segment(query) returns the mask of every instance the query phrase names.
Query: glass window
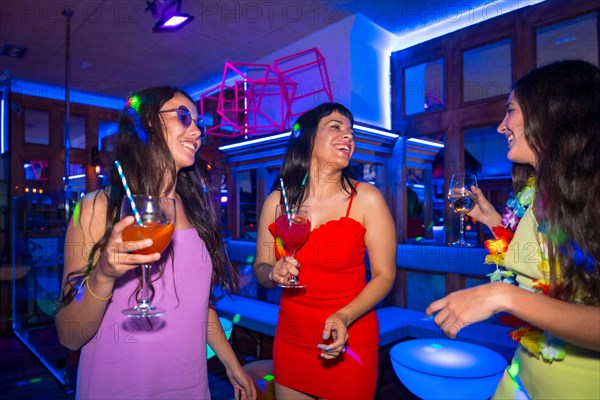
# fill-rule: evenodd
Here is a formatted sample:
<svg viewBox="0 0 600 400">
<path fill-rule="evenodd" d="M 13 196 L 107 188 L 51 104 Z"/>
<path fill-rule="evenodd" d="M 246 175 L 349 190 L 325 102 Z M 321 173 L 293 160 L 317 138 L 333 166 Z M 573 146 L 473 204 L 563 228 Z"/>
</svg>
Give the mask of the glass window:
<svg viewBox="0 0 600 400">
<path fill-rule="evenodd" d="M 30 181 L 39 181 L 48 179 L 48 162 L 44 161 L 36 160 L 27 161 L 23 164 L 25 176 L 25 180 Z"/>
<path fill-rule="evenodd" d="M 408 115 L 442 109 L 445 107 L 445 90 L 444 67 L 444 60 L 440 58 L 436 60 L 404 69 L 404 90 L 405 114 Z"/>
<path fill-rule="evenodd" d="M 49 143 L 49 112 L 27 109 L 25 111 L 25 121 L 24 138 L 26 143 L 48 145 Z"/>
<path fill-rule="evenodd" d="M 115 135 L 118 131 L 118 123 L 111 121 L 99 121 L 98 126 L 98 150 L 110 151 L 114 151 L 116 135 Z"/>
<path fill-rule="evenodd" d="M 86 149 L 86 119 L 83 117 L 70 115 L 70 133 L 71 148 Z"/>
<path fill-rule="evenodd" d="M 418 243 L 443 243 L 445 203 L 446 199 L 444 191 L 444 170 L 445 136 L 444 133 L 408 138 L 406 142 L 406 189 L 406 203 L 399 206 L 407 209 L 407 238 Z"/>
<path fill-rule="evenodd" d="M 580 17 L 543 27 L 537 30 L 536 35 L 537 65 L 540 66 L 562 59 L 582 59 L 598 65 L 598 46 L 597 23 L 597 17 L 596 13 L 591 13 Z"/>
<path fill-rule="evenodd" d="M 507 142 L 505 136 L 497 133 L 496 126 L 485 126 L 464 130 L 465 161 L 474 159 L 473 165 L 477 165 L 478 174 L 478 178 L 488 177 L 511 176 L 512 164 L 506 157 L 508 150 Z"/>
<path fill-rule="evenodd" d="M 463 53 L 463 98 L 464 102 L 468 102 L 497 96 L 510 93 L 512 82 L 512 66 L 511 62 L 512 58 L 511 43 L 510 38 L 483 46 L 468 50 Z"/>
</svg>

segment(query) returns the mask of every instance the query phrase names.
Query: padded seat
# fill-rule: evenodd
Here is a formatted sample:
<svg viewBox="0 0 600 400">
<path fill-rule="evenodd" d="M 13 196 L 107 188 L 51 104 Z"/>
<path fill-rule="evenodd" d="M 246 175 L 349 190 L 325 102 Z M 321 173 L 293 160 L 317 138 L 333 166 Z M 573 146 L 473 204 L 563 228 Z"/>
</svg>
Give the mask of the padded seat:
<svg viewBox="0 0 600 400">
<path fill-rule="evenodd" d="M 376 309 L 376 311 L 379 321 L 379 333 L 380 347 L 382 347 L 409 337 L 409 331 L 410 323 L 416 323 L 424 318 L 425 314 L 423 312 L 406 309 L 393 306 Z"/>
<path fill-rule="evenodd" d="M 423 399 L 442 399 L 446 400 L 455 399 L 465 400 L 470 399 L 487 399 L 492 396 L 499 382 L 508 363 L 504 358 L 495 352 L 481 346 L 453 340 L 427 340 L 420 339 L 404 341 L 395 345 L 389 350 L 393 368 L 401 382 L 413 393 Z"/>
<path fill-rule="evenodd" d="M 230 319 L 235 325 L 258 332 L 265 335 L 274 336 L 278 318 L 279 306 L 277 305 L 253 299 L 233 295 L 229 297 L 226 296 L 218 300 L 214 306 L 220 316 Z"/>
</svg>

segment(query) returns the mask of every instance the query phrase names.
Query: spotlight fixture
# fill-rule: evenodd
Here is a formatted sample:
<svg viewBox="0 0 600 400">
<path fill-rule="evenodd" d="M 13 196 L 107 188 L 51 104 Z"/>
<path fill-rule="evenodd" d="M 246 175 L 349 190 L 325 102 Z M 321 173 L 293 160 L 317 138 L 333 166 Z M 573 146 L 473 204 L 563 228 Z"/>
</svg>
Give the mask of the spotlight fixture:
<svg viewBox="0 0 600 400">
<path fill-rule="evenodd" d="M 147 6 L 145 12 L 150 11 L 153 17 L 158 17 L 160 14 L 160 19 L 155 25 L 153 29 L 154 32 L 164 32 L 177 31 L 194 19 L 194 17 L 185 13 L 181 13 L 181 8 L 182 0 L 172 0 L 162 7 L 162 10 L 159 15 L 157 0 L 155 0 L 146 2 Z M 158 4 L 164 1 L 158 0 Z"/>
</svg>

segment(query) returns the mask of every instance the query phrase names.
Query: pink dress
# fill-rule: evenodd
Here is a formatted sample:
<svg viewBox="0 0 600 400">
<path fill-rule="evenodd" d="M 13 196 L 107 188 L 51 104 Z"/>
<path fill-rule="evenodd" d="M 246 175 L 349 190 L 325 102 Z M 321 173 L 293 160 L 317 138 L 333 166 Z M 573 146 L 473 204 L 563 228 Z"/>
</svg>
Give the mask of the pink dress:
<svg viewBox="0 0 600 400">
<path fill-rule="evenodd" d="M 175 230 L 172 241 L 174 265 L 167 259 L 164 276 L 153 284 L 156 292 L 153 302 L 165 308 L 166 312 L 163 316 L 145 319 L 129 318 L 122 314 L 121 310 L 133 306 L 134 300 L 130 297 L 138 283 L 135 272 L 126 274 L 116 282 L 114 292 L 96 336 L 82 348 L 79 365 L 77 383 L 77 399 L 210 399 L 207 374 L 206 343 L 208 306 L 212 266 L 210 257 L 204 243 L 199 237 L 195 229 Z"/>
</svg>

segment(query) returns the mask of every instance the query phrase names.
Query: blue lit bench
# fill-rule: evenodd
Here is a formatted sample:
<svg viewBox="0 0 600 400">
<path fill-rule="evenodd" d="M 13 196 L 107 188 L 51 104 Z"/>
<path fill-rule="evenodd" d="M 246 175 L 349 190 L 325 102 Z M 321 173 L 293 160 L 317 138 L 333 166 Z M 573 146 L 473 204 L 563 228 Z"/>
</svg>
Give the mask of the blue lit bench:
<svg viewBox="0 0 600 400">
<path fill-rule="evenodd" d="M 376 312 L 379 322 L 379 331 L 380 347 L 397 342 L 403 339 L 410 337 L 410 323 L 417 323 L 426 316 L 423 312 L 406 309 L 391 306 L 377 309 Z"/>
<path fill-rule="evenodd" d="M 410 245 L 398 245 L 397 259 L 397 268 L 424 272 L 457 274 L 463 276 L 474 276 L 483 277 L 494 268 L 482 263 L 487 251 L 482 248 L 458 248 L 442 246 Z M 263 335 L 274 337 L 278 317 L 279 305 L 243 296 L 222 297 L 214 307 L 220 316 L 230 319 L 237 326 L 258 335 L 259 355 Z M 409 338 L 445 338 L 444 334 L 434 323 L 432 319 L 425 317 L 424 312 L 393 306 L 376 309 L 379 321 L 379 334 L 381 347 Z M 478 323 L 468 326 L 459 332 L 458 340 L 481 345 L 496 351 L 509 360 L 517 345 L 508 335 L 512 328 L 489 323 Z M 250 264 L 254 261 L 255 251 L 255 243 L 230 240 L 227 244 L 228 255 L 233 263 Z"/>
</svg>

